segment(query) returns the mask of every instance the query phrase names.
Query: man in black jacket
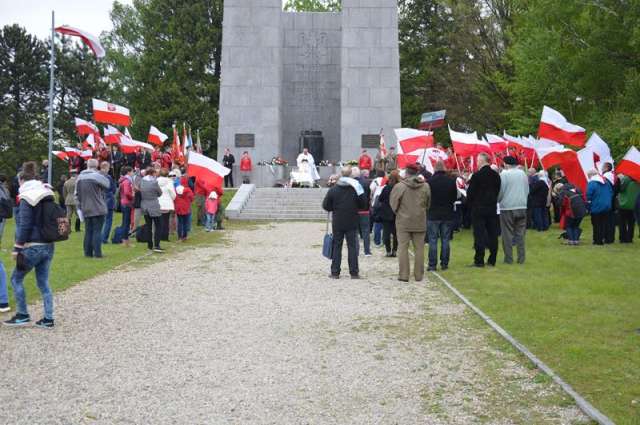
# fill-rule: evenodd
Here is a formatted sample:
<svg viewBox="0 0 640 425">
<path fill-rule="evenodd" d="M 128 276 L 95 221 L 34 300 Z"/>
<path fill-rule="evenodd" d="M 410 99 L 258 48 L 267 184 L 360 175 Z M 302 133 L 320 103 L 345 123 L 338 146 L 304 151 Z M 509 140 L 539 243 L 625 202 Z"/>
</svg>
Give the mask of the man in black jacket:
<svg viewBox="0 0 640 425">
<path fill-rule="evenodd" d="M 235 163 L 235 158 L 228 148 L 226 147 L 222 162 L 225 167 L 231 170 L 224 178 L 224 183 L 225 187 L 234 187 L 233 174 L 233 166 Z"/>
<path fill-rule="evenodd" d="M 489 255 L 486 265 L 495 266 L 498 246 L 498 223 L 497 206 L 501 183 L 499 174 L 491 169 L 489 156 L 483 152 L 477 156 L 478 171 L 472 175 L 467 192 L 467 202 L 471 212 L 474 240 L 475 255 L 473 266 L 478 267 L 484 267 L 485 250 L 489 248 Z"/>
<path fill-rule="evenodd" d="M 450 247 L 449 242 L 451 238 L 454 216 L 454 204 L 457 200 L 458 192 L 455 179 L 447 175 L 445 165 L 441 160 L 435 164 L 433 176 L 428 181 L 431 191 L 431 203 L 428 213 L 427 230 L 429 249 L 429 262 L 427 271 L 437 271 L 438 250 L 437 243 L 440 238 L 441 244 L 440 262 L 442 271 L 448 268 L 450 253 Z"/>
<path fill-rule="evenodd" d="M 346 237 L 347 243 L 349 270 L 352 279 L 359 279 L 359 274 L 357 245 L 357 234 L 359 227 L 359 216 L 358 211 L 366 208 L 368 203 L 363 189 L 358 181 L 351 177 L 351 167 L 344 167 L 341 171 L 342 176 L 334 187 L 329 190 L 323 202 L 323 209 L 332 213 L 333 252 L 330 278 L 338 279 L 341 271 L 342 249 L 343 241 Z"/>
</svg>

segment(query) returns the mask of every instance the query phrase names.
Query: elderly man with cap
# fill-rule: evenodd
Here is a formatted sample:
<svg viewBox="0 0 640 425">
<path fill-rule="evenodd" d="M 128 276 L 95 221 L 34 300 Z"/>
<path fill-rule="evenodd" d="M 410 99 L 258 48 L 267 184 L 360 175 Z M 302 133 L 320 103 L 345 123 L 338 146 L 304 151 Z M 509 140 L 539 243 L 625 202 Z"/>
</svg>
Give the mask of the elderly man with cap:
<svg viewBox="0 0 640 425">
<path fill-rule="evenodd" d="M 522 265 L 525 260 L 525 238 L 527 219 L 527 200 L 529 192 L 529 188 L 528 179 L 524 171 L 518 168 L 516 158 L 508 156 L 503 159 L 504 163 L 504 169 L 500 175 L 501 186 L 498 198 L 500 209 L 500 221 L 502 233 L 502 239 L 504 255 L 504 262 L 507 264 L 513 264 L 513 244 L 517 249 L 517 262 Z"/>
</svg>

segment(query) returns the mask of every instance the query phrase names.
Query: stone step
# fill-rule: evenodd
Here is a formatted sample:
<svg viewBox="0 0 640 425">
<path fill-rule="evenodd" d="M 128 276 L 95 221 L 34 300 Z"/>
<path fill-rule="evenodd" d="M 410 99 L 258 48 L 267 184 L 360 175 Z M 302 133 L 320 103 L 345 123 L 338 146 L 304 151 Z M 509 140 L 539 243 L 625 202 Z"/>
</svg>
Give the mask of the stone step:
<svg viewBox="0 0 640 425">
<path fill-rule="evenodd" d="M 322 221 L 327 218 L 324 216 L 311 216 L 289 215 L 284 216 L 276 215 L 254 214 L 246 214 L 242 213 L 237 219 L 240 220 L 271 220 L 294 221 Z"/>
</svg>

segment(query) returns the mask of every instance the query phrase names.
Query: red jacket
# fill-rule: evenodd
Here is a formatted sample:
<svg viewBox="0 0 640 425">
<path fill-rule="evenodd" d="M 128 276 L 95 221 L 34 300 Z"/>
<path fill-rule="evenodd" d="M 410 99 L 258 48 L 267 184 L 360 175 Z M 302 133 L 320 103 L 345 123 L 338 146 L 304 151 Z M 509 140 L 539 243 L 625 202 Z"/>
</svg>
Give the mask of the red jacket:
<svg viewBox="0 0 640 425">
<path fill-rule="evenodd" d="M 240 171 L 248 172 L 252 170 L 252 162 L 250 157 L 245 157 L 243 156 L 240 161 Z"/>
<path fill-rule="evenodd" d="M 167 153 L 164 153 L 162 157 L 162 167 L 170 170 L 172 167 L 172 158 L 171 154 Z"/>
<path fill-rule="evenodd" d="M 152 157 L 152 162 L 157 162 L 163 165 L 163 153 L 160 151 L 154 151 L 152 154 L 151 159 Z"/>
<path fill-rule="evenodd" d="M 365 154 L 362 154 L 359 160 L 359 168 L 362 170 L 366 169 L 367 170 L 371 170 L 372 168 L 372 161 L 371 157 Z"/>
<path fill-rule="evenodd" d="M 184 188 L 182 195 L 175 194 L 177 195 L 174 201 L 175 211 L 176 215 L 183 215 L 181 216 L 188 215 L 191 211 L 191 205 L 194 198 L 194 194 L 192 190 L 187 186 L 183 186 Z"/>
<path fill-rule="evenodd" d="M 124 176 L 119 179 L 120 198 L 120 202 L 122 206 L 131 206 L 134 201 L 134 195 L 133 186 L 130 178 Z"/>
</svg>

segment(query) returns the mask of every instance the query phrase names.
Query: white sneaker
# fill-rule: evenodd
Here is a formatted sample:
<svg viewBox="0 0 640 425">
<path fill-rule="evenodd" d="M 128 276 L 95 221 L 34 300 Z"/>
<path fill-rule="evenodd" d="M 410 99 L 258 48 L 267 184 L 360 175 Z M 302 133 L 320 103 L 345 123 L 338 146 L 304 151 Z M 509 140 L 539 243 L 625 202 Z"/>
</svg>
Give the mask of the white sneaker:
<svg viewBox="0 0 640 425">
<path fill-rule="evenodd" d="M 11 309 L 9 305 L 7 304 L 0 304 L 0 313 L 4 313 L 10 311 Z"/>
</svg>

